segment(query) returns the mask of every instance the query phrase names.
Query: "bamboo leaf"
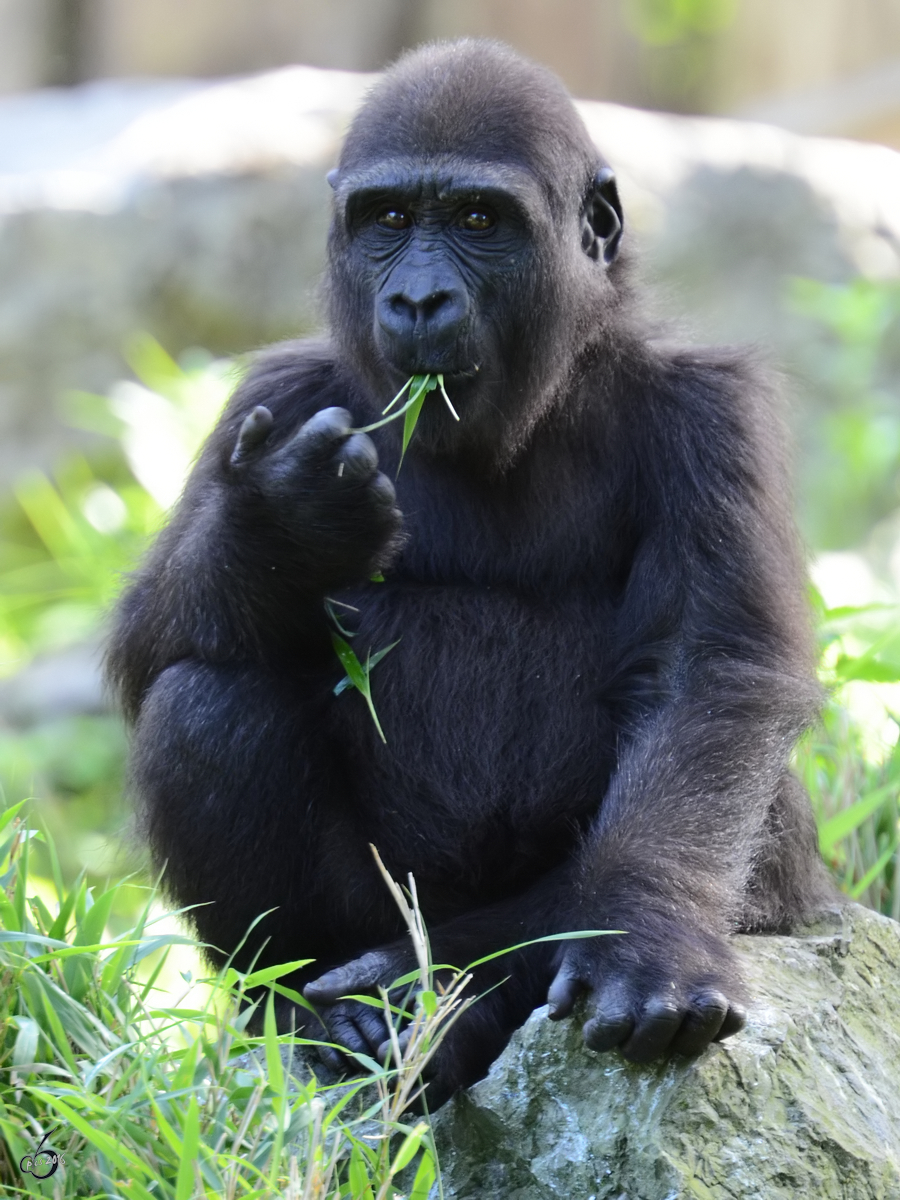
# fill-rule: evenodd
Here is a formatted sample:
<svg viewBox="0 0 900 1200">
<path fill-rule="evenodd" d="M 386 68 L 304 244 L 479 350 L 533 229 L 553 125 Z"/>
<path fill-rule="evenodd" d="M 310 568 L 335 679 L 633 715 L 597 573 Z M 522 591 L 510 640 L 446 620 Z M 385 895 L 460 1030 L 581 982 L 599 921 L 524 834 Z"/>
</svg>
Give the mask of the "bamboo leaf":
<svg viewBox="0 0 900 1200">
<path fill-rule="evenodd" d="M 246 989 L 265 984 L 301 969 L 313 961 L 312 959 L 302 959 L 270 967 L 256 971 L 244 977 L 243 984 Z"/>
<path fill-rule="evenodd" d="M 851 897 L 856 900 L 861 896 L 882 873 L 895 854 L 898 848 L 898 840 L 894 839 L 888 847 L 857 883 L 853 887 L 850 892 Z"/>
<path fill-rule="evenodd" d="M 334 649 L 346 672 L 351 685 L 364 694 L 368 691 L 368 680 L 364 669 L 352 648 L 339 634 L 332 632 L 331 638 Z"/>
<path fill-rule="evenodd" d="M 274 992 L 270 991 L 267 999 L 264 1020 L 264 1034 L 265 1054 L 269 1084 L 279 1097 L 285 1093 L 285 1079 L 278 1038 L 274 1010 Z"/>
<path fill-rule="evenodd" d="M 878 788 L 874 791 L 836 814 L 821 825 L 819 829 L 819 843 L 821 852 L 826 858 L 840 841 L 849 835 L 882 807 L 888 797 L 895 794 L 897 790 L 896 782 Z"/>
<path fill-rule="evenodd" d="M 183 1128 L 183 1141 L 175 1191 L 175 1200 L 190 1200 L 194 1191 L 194 1166 L 199 1154 L 200 1133 L 198 1104 L 196 1095 L 192 1095 L 190 1101 Z"/>
<path fill-rule="evenodd" d="M 423 1139 L 429 1131 L 429 1126 L 424 1122 L 420 1122 L 405 1138 L 391 1164 L 390 1173 L 392 1177 L 409 1164 L 415 1156 L 421 1145 Z"/>
</svg>

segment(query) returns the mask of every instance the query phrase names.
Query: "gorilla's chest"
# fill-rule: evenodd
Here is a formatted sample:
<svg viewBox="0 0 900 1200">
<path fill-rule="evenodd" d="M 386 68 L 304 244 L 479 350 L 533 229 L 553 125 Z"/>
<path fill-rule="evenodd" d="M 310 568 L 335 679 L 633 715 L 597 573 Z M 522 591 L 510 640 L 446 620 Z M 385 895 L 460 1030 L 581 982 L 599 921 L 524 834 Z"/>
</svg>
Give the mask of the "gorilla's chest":
<svg viewBox="0 0 900 1200">
<path fill-rule="evenodd" d="M 492 871 L 500 890 L 537 855 L 545 863 L 574 840 L 580 827 L 597 808 L 607 785 L 615 750 L 617 714 L 605 691 L 611 674 L 610 615 L 598 601 L 576 592 L 550 601 L 527 599 L 507 589 L 386 583 L 360 601 L 358 653 L 400 641 L 371 671 L 372 697 L 387 740 L 381 744 L 361 697 L 344 691 L 334 702 L 347 752 L 345 767 L 354 803 L 371 839 L 395 859 L 465 873 L 467 863 L 479 863 L 482 884 L 490 889 Z"/>
</svg>

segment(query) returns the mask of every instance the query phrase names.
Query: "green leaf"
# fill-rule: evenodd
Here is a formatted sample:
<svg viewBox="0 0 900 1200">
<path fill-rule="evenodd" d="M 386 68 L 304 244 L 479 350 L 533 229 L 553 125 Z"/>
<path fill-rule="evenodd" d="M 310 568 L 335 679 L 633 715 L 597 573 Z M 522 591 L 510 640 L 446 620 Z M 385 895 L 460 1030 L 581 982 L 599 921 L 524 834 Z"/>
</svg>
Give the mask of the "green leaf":
<svg viewBox="0 0 900 1200">
<path fill-rule="evenodd" d="M 411 399 L 405 413 L 401 454 L 397 470 L 398 477 L 405 454 L 419 418 L 426 394 L 429 389 L 423 384 Z"/>
<path fill-rule="evenodd" d="M 190 1101 L 183 1128 L 183 1141 L 175 1191 L 175 1200 L 191 1200 L 194 1190 L 194 1166 L 199 1154 L 200 1133 L 199 1124 L 199 1109 L 196 1095 L 192 1095 Z"/>
<path fill-rule="evenodd" d="M 243 978 L 243 984 L 246 989 L 265 984 L 301 969 L 315 960 L 311 959 L 302 959 L 280 964 L 253 972 Z"/>
<path fill-rule="evenodd" d="M 299 1006 L 311 1012 L 315 1012 L 313 1005 L 308 1001 L 297 991 L 277 982 L 271 984 L 276 993 L 283 996 Z"/>
<path fill-rule="evenodd" d="M 264 1032 L 265 1054 L 269 1084 L 277 1095 L 282 1096 L 285 1090 L 285 1079 L 278 1038 L 274 1009 L 274 992 L 270 991 L 266 1004 L 264 1020 Z"/>
<path fill-rule="evenodd" d="M 878 683 L 894 683 L 900 681 L 900 665 L 864 655 L 857 658 L 846 656 L 840 656 L 834 667 L 835 674 L 840 682 L 859 681 Z"/>
<path fill-rule="evenodd" d="M 196 1038 L 183 1056 L 181 1061 L 171 1080 L 171 1087 L 174 1092 L 191 1087 L 196 1072 L 198 1057 L 202 1048 L 201 1040 Z"/>
<path fill-rule="evenodd" d="M 851 889 L 850 894 L 853 899 L 857 900 L 882 873 L 895 854 L 898 848 L 898 839 L 895 838 L 885 851 L 858 882 Z"/>
<path fill-rule="evenodd" d="M 28 801 L 22 800 L 8 808 L 0 814 L 0 833 L 13 820 Z"/>
<path fill-rule="evenodd" d="M 897 789 L 894 782 L 881 787 L 842 810 L 826 821 L 819 827 L 819 846 L 823 856 L 828 857 L 839 842 L 850 834 L 870 817 L 879 811 L 888 797 L 894 795 Z"/>
<path fill-rule="evenodd" d="M 374 1193 L 371 1186 L 369 1172 L 360 1144 L 354 1144 L 349 1162 L 347 1174 L 353 1200 L 373 1200 Z"/>
<path fill-rule="evenodd" d="M 436 1181 L 437 1177 L 435 1162 L 430 1151 L 426 1148 L 418 1167 L 412 1188 L 409 1195 L 409 1200 L 427 1200 L 432 1187 Z"/>
<path fill-rule="evenodd" d="M 412 1160 L 420 1148 L 423 1138 L 429 1133 L 429 1125 L 425 1122 L 420 1122 L 405 1138 L 393 1160 L 389 1171 L 392 1177 L 407 1166 Z"/>
<path fill-rule="evenodd" d="M 64 1027 L 51 1000 L 44 989 L 40 989 L 40 993 L 43 1015 L 52 1036 L 52 1045 L 57 1057 L 61 1059 L 73 1075 L 77 1077 L 78 1073 L 78 1067 L 72 1050 L 67 1032 Z"/>
<path fill-rule="evenodd" d="M 104 1130 L 82 1117 L 77 1111 L 57 1095 L 37 1089 L 32 1089 L 32 1095 L 56 1110 L 67 1124 L 79 1132 L 86 1140 L 88 1144 L 97 1150 L 124 1173 L 132 1176 L 138 1174 L 148 1179 L 152 1179 L 152 1170 L 138 1156 Z M 141 1194 L 148 1200 L 152 1200 L 151 1194 L 144 1189 Z"/>
<path fill-rule="evenodd" d="M 40 1028 L 36 1020 L 30 1017 L 20 1016 L 11 1019 L 18 1026 L 18 1030 L 13 1047 L 12 1061 L 14 1066 L 18 1067 L 36 1062 L 40 1033 Z"/>
<path fill-rule="evenodd" d="M 621 930 L 588 930 L 586 931 L 575 931 L 543 936 L 510 946 L 478 959 L 466 966 L 466 971 L 513 952 L 531 945 L 614 935 L 627 935 L 627 931 Z"/>
<path fill-rule="evenodd" d="M 386 415 L 400 399 L 403 395 L 413 384 L 416 377 L 414 376 L 406 381 L 394 397 L 382 411 L 382 415 Z"/>
<path fill-rule="evenodd" d="M 378 664 L 385 655 L 397 645 L 400 639 L 398 639 L 386 647 L 372 654 L 368 657 L 366 667 L 361 669 L 365 671 L 368 683 L 368 674 L 374 666 Z M 333 694 L 337 696 L 350 687 L 355 686 L 349 675 L 339 681 L 333 690 Z M 367 692 L 363 690 L 363 694 L 368 696 Z"/>
<path fill-rule="evenodd" d="M 368 681 L 366 673 L 363 667 L 352 648 L 338 633 L 331 632 L 331 638 L 334 649 L 346 672 L 352 686 L 366 695 L 368 691 Z"/>
<path fill-rule="evenodd" d="M 372 698 L 369 674 L 372 667 L 391 649 L 397 644 L 396 642 L 372 656 L 371 652 L 364 667 L 360 662 L 349 644 L 337 634 L 332 631 L 331 636 L 333 645 L 338 656 L 347 671 L 348 682 L 359 691 L 365 699 L 377 731 L 382 741 L 387 741 L 377 715 Z M 343 679 L 334 689 L 334 694 L 339 695 L 348 685 Z"/>
</svg>

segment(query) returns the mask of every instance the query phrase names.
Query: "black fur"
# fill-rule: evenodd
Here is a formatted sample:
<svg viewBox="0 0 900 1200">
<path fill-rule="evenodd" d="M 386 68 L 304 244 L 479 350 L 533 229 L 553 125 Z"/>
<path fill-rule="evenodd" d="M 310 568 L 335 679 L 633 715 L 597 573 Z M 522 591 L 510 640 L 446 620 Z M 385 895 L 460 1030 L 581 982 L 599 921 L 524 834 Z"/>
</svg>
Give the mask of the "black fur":
<svg viewBox="0 0 900 1200">
<path fill-rule="evenodd" d="M 434 1066 L 433 1101 L 478 1078 L 530 1010 L 548 998 L 560 1018 L 588 991 L 587 1044 L 643 1061 L 671 1051 L 692 1053 L 741 1027 L 745 997 L 727 936 L 736 929 L 785 930 L 828 898 L 807 797 L 788 771 L 788 757 L 818 701 L 778 423 L 767 385 L 744 353 L 673 348 L 650 340 L 634 316 L 615 184 L 556 78 L 489 42 L 431 46 L 405 58 L 378 84 L 350 130 L 337 171 L 330 249 L 331 340 L 282 345 L 261 356 L 208 442 L 177 511 L 123 597 L 108 662 L 134 730 L 133 777 L 154 855 L 179 902 L 200 905 L 194 919 L 215 960 L 233 951 L 258 913 L 274 908 L 237 958 L 245 964 L 267 936 L 262 963 L 315 958 L 301 977 L 332 1035 L 354 1049 L 375 1050 L 386 1034 L 372 1010 L 338 997 L 394 979 L 411 965 L 400 920 L 367 849 L 374 842 L 396 878 L 414 872 L 437 961 L 464 964 L 501 947 L 560 930 L 621 928 L 627 935 L 535 947 L 478 971 L 479 989 L 511 975 L 455 1027 Z M 343 673 L 330 642 L 325 596 L 344 601 L 359 657 L 400 640 L 371 675 L 384 745 L 358 692 L 332 693 Z M 401 443 L 398 423 L 360 436 L 411 372 L 443 372 L 461 422 L 431 393 L 393 490 Z"/>
</svg>

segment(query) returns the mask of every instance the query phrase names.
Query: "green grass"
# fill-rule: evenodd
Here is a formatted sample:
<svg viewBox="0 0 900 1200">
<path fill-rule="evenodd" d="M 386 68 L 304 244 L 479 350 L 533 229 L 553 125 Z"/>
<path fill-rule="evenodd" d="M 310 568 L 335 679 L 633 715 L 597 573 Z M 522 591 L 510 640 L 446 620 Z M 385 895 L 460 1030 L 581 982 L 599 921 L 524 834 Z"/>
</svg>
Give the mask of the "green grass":
<svg viewBox="0 0 900 1200">
<path fill-rule="evenodd" d="M 304 1005 L 279 979 L 303 964 L 291 963 L 242 976 L 230 967 L 176 1000 L 156 987 L 168 950 L 192 939 L 159 930 L 150 887 L 137 919 L 113 938 L 108 929 L 125 884 L 119 881 L 96 893 L 81 878 L 68 888 L 55 868 L 52 898 L 28 870 L 31 848 L 42 836 L 24 825 L 20 803 L 0 815 L 0 1183 L 3 1195 L 182 1200 L 225 1197 L 342 1200 L 389 1200 L 400 1172 L 405 1171 L 404 1197 L 424 1200 L 438 1173 L 428 1121 L 406 1117 L 420 1090 L 420 1072 L 457 1015 L 469 1003 L 459 995 L 468 978 L 459 971 L 445 990 L 434 990 L 426 960 L 424 982 L 410 1014 L 413 1033 L 388 1067 L 358 1056 L 366 1078 L 336 1088 L 321 1087 L 308 1072 L 291 1070 L 291 1053 L 305 1042 L 276 1034 L 273 999 L 276 991 Z M 246 992 L 267 988 L 267 999 L 255 1002 L 263 1017 L 263 1035 L 249 1037 Z M 383 999 L 389 1020 L 403 1016 Z"/>
</svg>

